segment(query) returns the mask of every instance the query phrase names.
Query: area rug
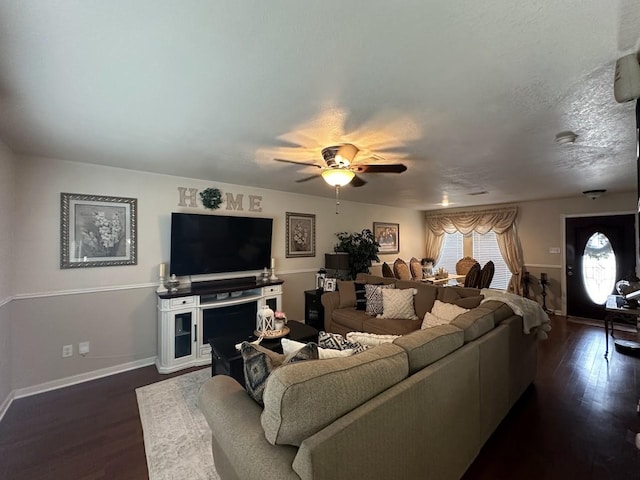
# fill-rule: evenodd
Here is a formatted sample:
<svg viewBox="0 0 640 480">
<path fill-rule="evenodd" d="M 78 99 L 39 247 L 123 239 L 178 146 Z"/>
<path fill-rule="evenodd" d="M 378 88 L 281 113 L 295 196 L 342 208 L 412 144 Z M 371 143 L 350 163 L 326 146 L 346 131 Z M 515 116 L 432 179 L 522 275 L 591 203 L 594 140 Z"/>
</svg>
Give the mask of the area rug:
<svg viewBox="0 0 640 480">
<path fill-rule="evenodd" d="M 211 375 L 210 368 L 200 370 L 136 389 L 137 398 L 144 437 L 144 443 L 150 480 L 219 480 L 213 461 L 211 446 L 211 432 L 204 417 L 196 405 L 197 397 L 200 387 Z"/>
</svg>

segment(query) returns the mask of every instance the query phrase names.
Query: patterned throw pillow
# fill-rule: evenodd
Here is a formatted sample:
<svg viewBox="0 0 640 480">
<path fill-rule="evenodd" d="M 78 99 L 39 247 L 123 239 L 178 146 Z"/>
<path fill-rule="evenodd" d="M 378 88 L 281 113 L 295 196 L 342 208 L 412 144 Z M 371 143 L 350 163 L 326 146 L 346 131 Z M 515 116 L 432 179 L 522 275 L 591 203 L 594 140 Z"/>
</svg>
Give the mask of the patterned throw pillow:
<svg viewBox="0 0 640 480">
<path fill-rule="evenodd" d="M 355 289 L 356 305 L 356 309 L 364 311 L 366 310 L 366 306 L 365 283 L 358 283 L 354 283 Z"/>
<path fill-rule="evenodd" d="M 319 358 L 318 350 L 318 346 L 313 343 L 308 344 L 291 357 L 285 360 L 285 356 L 272 351 L 263 347 L 245 341 L 241 344 L 240 349 L 244 364 L 245 387 L 249 395 L 259 404 L 263 406 L 263 398 L 264 390 L 268 377 L 274 369 L 283 364 L 288 363 L 293 363 L 299 361 Z"/>
<path fill-rule="evenodd" d="M 382 290 L 383 302 L 383 312 L 379 316 L 380 318 L 399 319 L 406 319 L 417 320 L 418 318 L 415 312 L 414 301 L 414 295 L 417 294 L 417 289 L 411 288 L 407 289 L 386 289 Z"/>
<path fill-rule="evenodd" d="M 352 342 L 346 339 L 340 334 L 329 333 L 324 331 L 320 331 L 318 337 L 318 346 L 325 349 L 344 350 L 353 349 L 355 354 L 363 351 L 368 347 L 357 342 Z"/>
<path fill-rule="evenodd" d="M 383 313 L 383 303 L 382 290 L 391 288 L 392 290 L 396 286 L 392 284 L 386 285 L 379 285 L 381 286 L 367 284 L 365 286 L 366 308 L 366 313 L 373 316 L 376 316 Z"/>
<path fill-rule="evenodd" d="M 448 324 L 449 321 L 441 319 L 429 312 L 426 312 L 421 327 L 421 329 L 431 328 L 439 325 Z"/>
<path fill-rule="evenodd" d="M 337 349 L 324 348 L 318 347 L 319 359 L 325 359 L 330 358 L 351 356 L 355 353 L 354 349 L 337 350 Z M 285 338 L 281 338 L 281 343 L 284 355 L 288 357 L 294 355 L 307 344 L 304 343 Z"/>
<path fill-rule="evenodd" d="M 437 317 L 450 322 L 460 315 L 470 310 L 450 303 L 441 302 L 440 300 L 436 300 L 432 308 L 431 313 Z"/>
</svg>

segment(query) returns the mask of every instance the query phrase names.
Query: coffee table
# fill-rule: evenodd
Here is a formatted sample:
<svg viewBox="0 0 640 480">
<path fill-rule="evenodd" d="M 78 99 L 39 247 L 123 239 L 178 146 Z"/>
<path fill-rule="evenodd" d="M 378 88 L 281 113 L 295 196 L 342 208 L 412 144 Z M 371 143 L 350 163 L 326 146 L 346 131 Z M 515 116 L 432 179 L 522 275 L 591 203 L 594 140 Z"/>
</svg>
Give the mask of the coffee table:
<svg viewBox="0 0 640 480">
<path fill-rule="evenodd" d="M 226 336 L 212 338 L 208 341 L 211 347 L 212 369 L 212 376 L 223 374 L 231 376 L 239 382 L 244 388 L 244 381 L 243 362 L 241 354 L 234 346 L 243 341 L 253 341 L 258 338 L 251 332 L 238 332 L 238 333 Z M 318 341 L 318 330 L 311 326 L 294 320 L 289 320 L 287 324 L 290 330 L 285 338 L 305 343 Z M 282 354 L 282 349 L 280 339 L 262 339 L 261 346 Z"/>
</svg>

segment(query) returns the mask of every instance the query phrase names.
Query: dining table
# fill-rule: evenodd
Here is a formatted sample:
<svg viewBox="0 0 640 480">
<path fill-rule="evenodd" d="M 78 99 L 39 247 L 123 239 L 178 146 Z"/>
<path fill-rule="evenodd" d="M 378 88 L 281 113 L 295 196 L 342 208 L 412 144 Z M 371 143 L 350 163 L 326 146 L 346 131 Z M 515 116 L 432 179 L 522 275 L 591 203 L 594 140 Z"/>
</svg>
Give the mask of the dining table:
<svg viewBox="0 0 640 480">
<path fill-rule="evenodd" d="M 450 274 L 446 277 L 442 278 L 437 278 L 433 276 L 423 278 L 421 281 L 431 283 L 437 285 L 445 285 L 449 283 L 449 281 L 458 281 L 458 283 L 463 283 L 467 275 Z"/>
</svg>

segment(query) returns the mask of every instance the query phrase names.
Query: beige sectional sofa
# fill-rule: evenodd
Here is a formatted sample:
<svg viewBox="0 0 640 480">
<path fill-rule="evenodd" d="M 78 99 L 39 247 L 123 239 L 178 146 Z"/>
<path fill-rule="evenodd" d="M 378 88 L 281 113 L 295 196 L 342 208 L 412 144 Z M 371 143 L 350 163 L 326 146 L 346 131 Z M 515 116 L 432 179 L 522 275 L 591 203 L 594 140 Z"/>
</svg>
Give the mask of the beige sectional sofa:
<svg viewBox="0 0 640 480">
<path fill-rule="evenodd" d="M 221 479 L 416 479 L 459 479 L 474 459 L 482 446 L 536 375 L 537 344 L 535 335 L 524 335 L 522 319 L 502 302 L 488 301 L 459 317 L 451 324 L 423 330 L 417 328 L 388 343 L 349 357 L 307 361 L 282 366 L 273 371 L 266 384 L 263 410 L 232 377 L 215 376 L 202 387 L 198 404 L 212 429 L 213 457 Z M 378 333 L 392 333 L 381 326 L 377 324 Z"/>
</svg>

